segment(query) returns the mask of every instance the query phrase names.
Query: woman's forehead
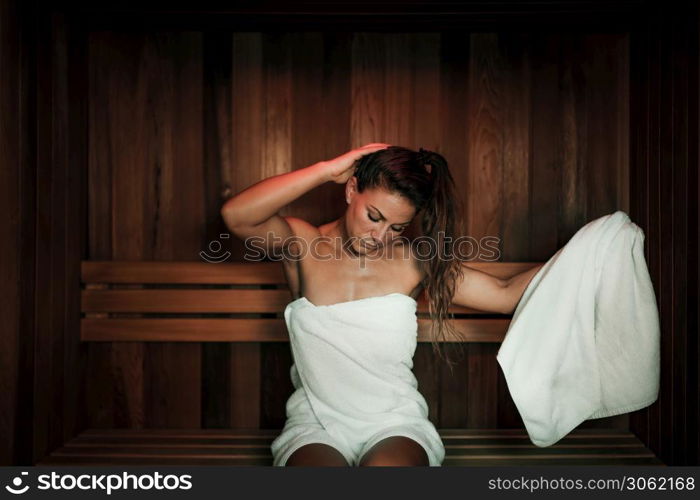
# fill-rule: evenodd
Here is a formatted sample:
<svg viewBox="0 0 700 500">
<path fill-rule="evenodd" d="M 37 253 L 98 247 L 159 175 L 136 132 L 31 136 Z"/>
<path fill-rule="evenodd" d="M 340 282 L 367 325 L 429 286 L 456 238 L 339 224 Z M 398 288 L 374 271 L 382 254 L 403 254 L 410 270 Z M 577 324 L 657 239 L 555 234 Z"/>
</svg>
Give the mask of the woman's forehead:
<svg viewBox="0 0 700 500">
<path fill-rule="evenodd" d="M 414 207 L 409 199 L 396 192 L 392 192 L 380 187 L 365 189 L 362 194 L 365 204 L 380 211 L 382 215 L 388 219 L 410 219 L 414 213 Z"/>
</svg>

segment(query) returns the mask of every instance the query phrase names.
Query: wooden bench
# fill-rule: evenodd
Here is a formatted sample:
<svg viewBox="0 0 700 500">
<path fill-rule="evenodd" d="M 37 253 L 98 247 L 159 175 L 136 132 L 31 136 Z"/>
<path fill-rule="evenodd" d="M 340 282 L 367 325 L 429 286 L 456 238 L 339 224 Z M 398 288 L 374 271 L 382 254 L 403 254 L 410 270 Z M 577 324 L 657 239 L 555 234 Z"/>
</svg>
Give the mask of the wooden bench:
<svg viewBox="0 0 700 500">
<path fill-rule="evenodd" d="M 272 465 L 270 444 L 280 430 L 231 430 L 209 429 L 187 430 L 180 429 L 116 430 L 93 429 L 83 432 L 35 465 L 237 465 L 241 466 Z M 554 445 L 540 449 L 531 443 L 525 431 L 518 429 L 439 429 L 446 449 L 446 456 L 442 466 L 557 465 L 664 465 L 634 434 L 625 431 L 605 429 L 577 429 Z"/>
<path fill-rule="evenodd" d="M 82 265 L 82 313 L 80 337 L 83 341 L 208 342 L 256 342 L 289 341 L 282 314 L 284 307 L 292 300 L 281 263 L 226 263 L 186 262 L 84 261 Z M 270 444 L 281 429 L 141 429 L 87 429 L 43 459 L 38 465 L 94 464 L 170 465 L 271 465 Z M 577 429 L 552 447 L 538 448 L 531 443 L 524 429 L 438 429 L 446 445 L 445 465 L 601 465 L 605 464 L 660 465 L 660 461 L 631 432 L 615 429 Z M 511 317 L 454 306 L 455 325 L 463 334 L 466 342 L 502 342 Z M 538 263 L 473 262 L 474 267 L 504 279 L 530 268 Z M 427 342 L 430 322 L 426 301 L 422 295 L 418 300 L 419 342 Z"/>
<path fill-rule="evenodd" d="M 287 286 L 282 264 L 276 262 L 252 263 L 158 262 L 119 261 L 83 261 L 82 266 L 82 298 L 81 341 L 128 341 L 247 342 L 288 341 L 288 335 L 281 313 L 292 298 Z M 502 342 L 511 316 L 494 314 L 467 308 L 454 306 L 455 324 L 467 342 Z M 473 262 L 475 268 L 503 278 L 525 271 L 539 263 Z M 418 301 L 419 342 L 427 342 L 430 324 L 427 301 L 422 295 Z"/>
</svg>

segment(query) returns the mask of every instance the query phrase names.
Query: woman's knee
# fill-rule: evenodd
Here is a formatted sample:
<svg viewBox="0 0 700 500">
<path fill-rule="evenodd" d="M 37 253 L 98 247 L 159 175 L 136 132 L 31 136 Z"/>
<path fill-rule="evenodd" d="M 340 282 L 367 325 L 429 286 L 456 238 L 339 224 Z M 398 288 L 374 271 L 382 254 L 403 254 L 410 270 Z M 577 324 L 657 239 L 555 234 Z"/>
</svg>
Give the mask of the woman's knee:
<svg viewBox="0 0 700 500">
<path fill-rule="evenodd" d="M 426 452 L 422 445 L 407 437 L 403 436 L 391 436 L 380 441 L 376 444 L 364 455 L 359 464 L 361 466 L 425 466 L 429 465 L 429 460 Z"/>
<path fill-rule="evenodd" d="M 285 463 L 286 466 L 348 466 L 348 463 L 340 451 L 329 445 L 321 443 L 312 443 L 300 447 L 292 453 Z"/>
</svg>

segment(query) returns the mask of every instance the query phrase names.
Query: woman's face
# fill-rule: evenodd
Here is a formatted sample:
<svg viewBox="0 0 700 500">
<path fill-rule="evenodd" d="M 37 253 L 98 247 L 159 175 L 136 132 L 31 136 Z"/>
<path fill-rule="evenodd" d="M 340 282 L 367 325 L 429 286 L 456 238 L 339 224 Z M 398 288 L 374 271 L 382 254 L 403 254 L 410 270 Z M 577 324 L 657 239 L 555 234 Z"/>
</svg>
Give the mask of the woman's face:
<svg viewBox="0 0 700 500">
<path fill-rule="evenodd" d="M 409 200 L 397 193 L 393 193 L 381 188 L 366 189 L 361 193 L 357 192 L 357 178 L 352 176 L 346 184 L 346 200 L 349 202 L 345 217 L 345 223 L 348 237 L 352 239 L 352 247 L 359 253 L 372 252 L 391 245 L 392 241 L 403 233 L 415 215 L 415 208 Z"/>
</svg>

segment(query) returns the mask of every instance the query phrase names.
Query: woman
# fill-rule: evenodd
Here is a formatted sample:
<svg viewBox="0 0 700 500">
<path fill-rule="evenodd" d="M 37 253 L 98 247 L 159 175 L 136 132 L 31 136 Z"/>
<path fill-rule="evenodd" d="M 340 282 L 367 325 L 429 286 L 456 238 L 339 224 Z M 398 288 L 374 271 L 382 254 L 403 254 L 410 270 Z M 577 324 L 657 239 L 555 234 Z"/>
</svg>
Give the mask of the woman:
<svg viewBox="0 0 700 500">
<path fill-rule="evenodd" d="M 296 391 L 287 402 L 287 424 L 272 447 L 276 465 L 440 465 L 445 451 L 434 427 L 427 419 L 427 407 L 410 372 L 415 343 L 415 299 L 425 290 L 431 316 L 433 345 L 439 354 L 437 339 L 457 334 L 448 321 L 448 308 L 452 303 L 491 312 L 512 313 L 526 286 L 539 266 L 506 281 L 468 267 L 453 255 L 449 248 L 460 219 L 454 183 L 444 158 L 436 152 L 372 143 L 348 152 L 336 158 L 258 182 L 227 201 L 220 211 L 229 229 L 241 239 L 253 237 L 265 242 L 267 252 L 281 252 L 290 289 L 296 299 L 285 310 L 295 362 L 291 374 Z M 378 330 L 361 341 L 367 344 L 389 337 L 387 331 L 396 331 L 398 343 L 409 340 L 400 358 L 374 358 L 397 361 L 386 373 L 377 374 L 381 367 L 364 366 L 378 382 L 359 386 L 355 393 L 379 394 L 381 384 L 393 377 L 380 394 L 396 403 L 396 411 L 384 407 L 383 413 L 342 397 L 332 402 L 333 392 L 343 393 L 345 383 L 323 388 L 323 377 L 313 377 L 322 362 L 319 355 L 300 366 L 305 343 L 320 332 L 308 331 L 300 335 L 306 324 L 329 325 L 345 313 L 342 325 L 359 327 L 355 340 L 365 331 L 365 311 L 377 321 L 370 323 Z M 345 184 L 346 211 L 341 218 L 316 227 L 299 218 L 278 216 L 278 211 L 310 190 L 328 181 Z M 421 241 L 428 246 L 421 251 L 401 235 L 420 212 Z M 348 388 L 360 379 L 361 364 L 354 360 L 358 375 L 346 377 Z M 330 377 L 344 368 L 339 364 L 326 367 Z M 325 339 L 313 349 L 327 349 L 333 342 Z M 341 363 L 349 357 L 346 351 L 332 361 Z M 334 332 L 342 342 L 349 340 L 342 332 Z M 372 345 L 371 354 L 388 346 Z M 338 353 L 328 350 L 326 360 Z M 392 328 L 405 319 L 412 322 Z"/>
</svg>

